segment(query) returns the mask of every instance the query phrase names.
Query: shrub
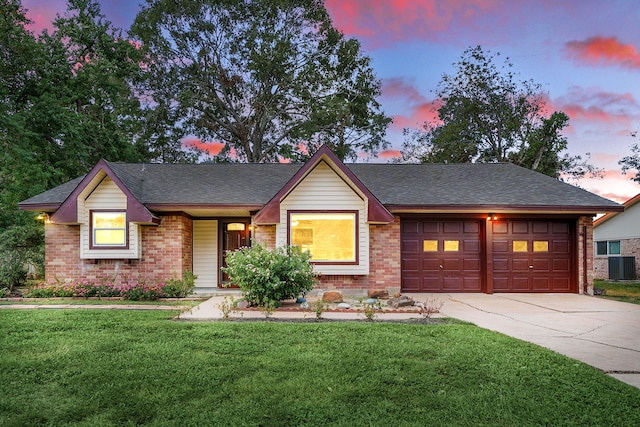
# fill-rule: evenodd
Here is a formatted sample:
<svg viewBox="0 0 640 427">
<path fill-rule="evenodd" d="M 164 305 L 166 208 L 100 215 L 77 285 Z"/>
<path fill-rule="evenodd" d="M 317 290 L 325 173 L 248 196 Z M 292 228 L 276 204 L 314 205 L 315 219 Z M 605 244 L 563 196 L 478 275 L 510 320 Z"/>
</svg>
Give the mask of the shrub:
<svg viewBox="0 0 640 427">
<path fill-rule="evenodd" d="M 174 277 L 166 281 L 162 289 L 168 298 L 183 298 L 188 296 L 192 294 L 195 288 L 195 281 L 198 277 L 190 271 L 185 271 L 181 279 Z"/>
<path fill-rule="evenodd" d="M 232 252 L 228 253 L 226 257 L 227 267 L 223 267 L 223 271 L 229 275 L 232 284 L 239 286 L 245 295 L 245 299 L 252 305 L 263 306 L 270 302 L 278 306 L 282 300 L 304 295 L 313 288 L 313 268 L 309 261 L 310 254 L 302 251 L 297 247 L 280 247 L 270 251 L 255 241 L 253 247 L 244 247 Z"/>
</svg>

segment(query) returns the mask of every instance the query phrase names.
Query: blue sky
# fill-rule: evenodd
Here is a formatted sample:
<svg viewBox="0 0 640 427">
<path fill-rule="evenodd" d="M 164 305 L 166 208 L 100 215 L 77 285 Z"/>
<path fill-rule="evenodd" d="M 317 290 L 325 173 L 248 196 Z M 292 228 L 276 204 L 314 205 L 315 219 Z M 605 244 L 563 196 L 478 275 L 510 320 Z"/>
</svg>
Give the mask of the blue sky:
<svg viewBox="0 0 640 427">
<path fill-rule="evenodd" d="M 640 192 L 640 186 L 622 175 L 617 161 L 630 153 L 630 146 L 639 139 L 630 137 L 631 132 L 640 131 L 640 7 L 635 0 L 456 0 L 326 0 L 325 4 L 337 26 L 348 36 L 359 38 L 364 50 L 372 59 L 372 66 L 382 82 L 383 94 L 380 98 L 384 111 L 395 119 L 386 136 L 393 148 L 381 154 L 379 161 L 387 161 L 397 154 L 403 139 L 401 133 L 403 127 L 419 128 L 424 120 L 433 117 L 434 92 L 443 73 L 454 73 L 454 64 L 466 48 L 477 45 L 510 58 L 521 78 L 530 79 L 542 85 L 548 96 L 549 109 L 565 111 L 571 119 L 569 128 L 565 131 L 571 155 L 591 153 L 591 163 L 605 170 L 605 179 L 580 181 L 579 186 L 608 198 L 621 202 Z M 36 31 L 49 25 L 56 13 L 64 13 L 67 4 L 61 0 L 22 0 Z M 115 26 L 127 30 L 139 9 L 137 0 L 100 0 L 103 13 Z"/>
</svg>

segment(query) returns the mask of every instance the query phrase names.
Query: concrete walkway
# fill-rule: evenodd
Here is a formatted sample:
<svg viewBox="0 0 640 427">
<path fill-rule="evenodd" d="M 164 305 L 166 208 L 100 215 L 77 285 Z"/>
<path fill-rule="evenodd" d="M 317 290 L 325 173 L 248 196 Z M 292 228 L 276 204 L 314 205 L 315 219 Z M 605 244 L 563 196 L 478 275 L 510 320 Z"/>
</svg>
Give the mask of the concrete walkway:
<svg viewBox="0 0 640 427">
<path fill-rule="evenodd" d="M 542 346 L 595 367 L 620 380 L 640 389 L 640 305 L 618 302 L 587 296 L 570 294 L 410 294 L 416 301 L 423 301 L 434 298 L 444 302 L 439 315 L 470 322 L 478 326 Z M 199 320 L 222 319 L 221 305 L 224 296 L 214 296 L 193 309 L 180 315 L 180 319 Z M 384 313 L 376 317 L 381 320 L 401 320 L 421 317 L 416 313 Z M 328 319 L 363 319 L 363 314 L 326 312 L 321 317 Z M 314 318 L 314 313 L 292 312 L 275 312 L 273 318 Z M 243 311 L 242 318 L 265 318 L 262 313 L 255 311 Z M 238 313 L 231 317 L 239 317 Z"/>
</svg>

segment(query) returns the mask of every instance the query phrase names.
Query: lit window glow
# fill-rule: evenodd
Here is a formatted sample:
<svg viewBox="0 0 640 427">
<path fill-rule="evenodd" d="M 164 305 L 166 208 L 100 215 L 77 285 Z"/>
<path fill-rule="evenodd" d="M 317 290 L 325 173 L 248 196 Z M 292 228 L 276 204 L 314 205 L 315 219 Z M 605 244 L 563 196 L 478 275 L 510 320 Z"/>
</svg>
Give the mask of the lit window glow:
<svg viewBox="0 0 640 427">
<path fill-rule="evenodd" d="M 93 246 L 103 246 L 108 247 L 119 246 L 126 247 L 126 216 L 125 212 L 92 212 L 92 240 Z"/>
<path fill-rule="evenodd" d="M 290 218 L 290 243 L 311 254 L 311 261 L 322 262 L 356 262 L 356 213 L 331 213 L 291 213 Z"/>
</svg>

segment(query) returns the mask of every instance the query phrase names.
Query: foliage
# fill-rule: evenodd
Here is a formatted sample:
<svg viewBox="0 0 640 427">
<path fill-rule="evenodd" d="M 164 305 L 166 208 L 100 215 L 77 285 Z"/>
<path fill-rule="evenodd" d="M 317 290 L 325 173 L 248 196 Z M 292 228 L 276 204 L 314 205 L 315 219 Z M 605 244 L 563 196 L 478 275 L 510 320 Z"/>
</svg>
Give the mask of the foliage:
<svg viewBox="0 0 640 427">
<path fill-rule="evenodd" d="M 444 302 L 436 298 L 429 298 L 425 301 L 415 305 L 419 308 L 419 312 L 424 319 L 428 319 L 432 317 L 432 315 L 440 312 L 440 308 L 443 306 Z"/>
<path fill-rule="evenodd" d="M 375 320 L 376 316 L 377 316 L 378 312 L 382 311 L 382 305 L 380 301 L 376 300 L 376 301 L 372 303 L 368 303 L 368 302 L 364 304 L 363 311 L 365 318 L 367 321 L 371 321 Z"/>
<path fill-rule="evenodd" d="M 218 304 L 218 307 L 222 313 L 224 319 L 228 319 L 231 313 L 235 311 L 237 307 L 237 302 L 233 296 L 225 296 L 222 301 Z"/>
<path fill-rule="evenodd" d="M 374 153 L 386 144 L 383 137 L 390 120 L 383 114 L 375 98 L 381 94 L 381 87 L 370 66 L 370 59 L 362 53 L 358 40 L 345 38 L 332 24 L 323 2 L 319 0 L 288 1 L 200 0 L 149 0 L 137 16 L 130 32 L 141 41 L 149 77 L 145 91 L 167 116 L 184 118 L 179 128 L 200 138 L 226 143 L 219 158 L 253 162 L 267 162 L 285 158 L 299 160 L 311 154 L 323 143 L 328 144 L 341 159 L 352 158 L 360 151 Z"/>
<path fill-rule="evenodd" d="M 179 287 L 174 284 L 170 285 L 160 283 L 156 284 L 149 284 L 142 282 L 119 284 L 104 282 L 99 283 L 85 280 L 61 283 L 48 283 L 38 284 L 29 288 L 23 295 L 27 298 L 69 298 L 73 297 L 80 298 L 99 297 L 97 298 L 118 297 L 132 301 L 152 301 L 162 298 L 168 298 L 185 297 L 192 292 L 183 293 L 190 287 L 182 284 Z M 191 278 L 196 278 L 192 274 L 184 273 L 185 280 L 176 282 L 186 282 Z"/>
<path fill-rule="evenodd" d="M 403 161 L 416 161 L 434 163 L 509 162 L 558 178 L 562 174 L 575 179 L 600 172 L 580 157 L 566 154 L 567 140 L 561 133 L 570 120 L 565 113 L 557 111 L 548 115 L 545 98 L 540 85 L 530 80 L 517 81 L 515 73 L 511 70 L 513 66 L 507 58 L 501 70 L 495 63 L 497 57 L 477 46 L 466 50 L 456 64 L 457 70 L 455 75 L 444 74 L 436 93 L 442 103 L 437 110 L 439 120 L 435 123 L 426 122 L 421 130 L 405 129 L 405 140 L 403 150 Z"/>
<path fill-rule="evenodd" d="M 316 320 L 320 320 L 322 317 L 323 312 L 328 308 L 328 305 L 321 299 L 323 298 L 319 298 L 313 303 L 312 307 L 315 314 Z"/>
<path fill-rule="evenodd" d="M 11 291 L 16 286 L 24 284 L 27 277 L 27 273 L 30 268 L 34 269 L 33 275 L 37 277 L 42 275 L 42 270 L 44 262 L 44 236 L 42 225 L 32 220 L 29 222 L 15 225 L 0 231 L 0 287 L 5 286 Z"/>
<path fill-rule="evenodd" d="M 280 301 L 304 295 L 312 289 L 314 276 L 309 252 L 302 252 L 297 246 L 279 247 L 274 250 L 269 250 L 256 242 L 250 247 L 244 247 L 232 252 L 227 252 L 226 259 L 227 266 L 221 269 L 230 276 L 230 283 L 239 286 L 245 295 L 245 299 L 252 305 L 264 306 L 270 302 L 279 307 Z"/>
<path fill-rule="evenodd" d="M 4 287 L 0 287 L 0 298 L 5 298 L 11 295 L 11 292 L 9 288 Z"/>
<path fill-rule="evenodd" d="M 623 157 L 618 163 L 621 166 L 623 175 L 626 174 L 630 171 L 635 171 L 635 173 L 630 179 L 636 182 L 636 183 L 640 183 L 640 144 L 634 143 L 631 147 L 631 155 Z M 632 132 L 631 135 L 632 138 L 636 138 L 638 136 L 638 132 Z"/>
<path fill-rule="evenodd" d="M 0 393 L 3 397 L 0 426 L 57 425 L 187 425 L 382 426 L 386 425 L 525 426 L 545 425 L 624 426 L 640 425 L 640 390 L 621 382 L 603 372 L 533 344 L 467 324 L 405 324 L 337 322 L 300 323 L 274 322 L 220 322 L 214 326 L 205 322 L 177 322 L 169 320 L 179 312 L 108 310 L 0 310 Z"/>
<path fill-rule="evenodd" d="M 190 271 L 185 271 L 181 279 L 174 277 L 166 281 L 163 287 L 163 290 L 167 297 L 172 298 L 183 298 L 188 296 L 192 294 L 195 288 L 195 281 L 198 277 Z"/>
</svg>

